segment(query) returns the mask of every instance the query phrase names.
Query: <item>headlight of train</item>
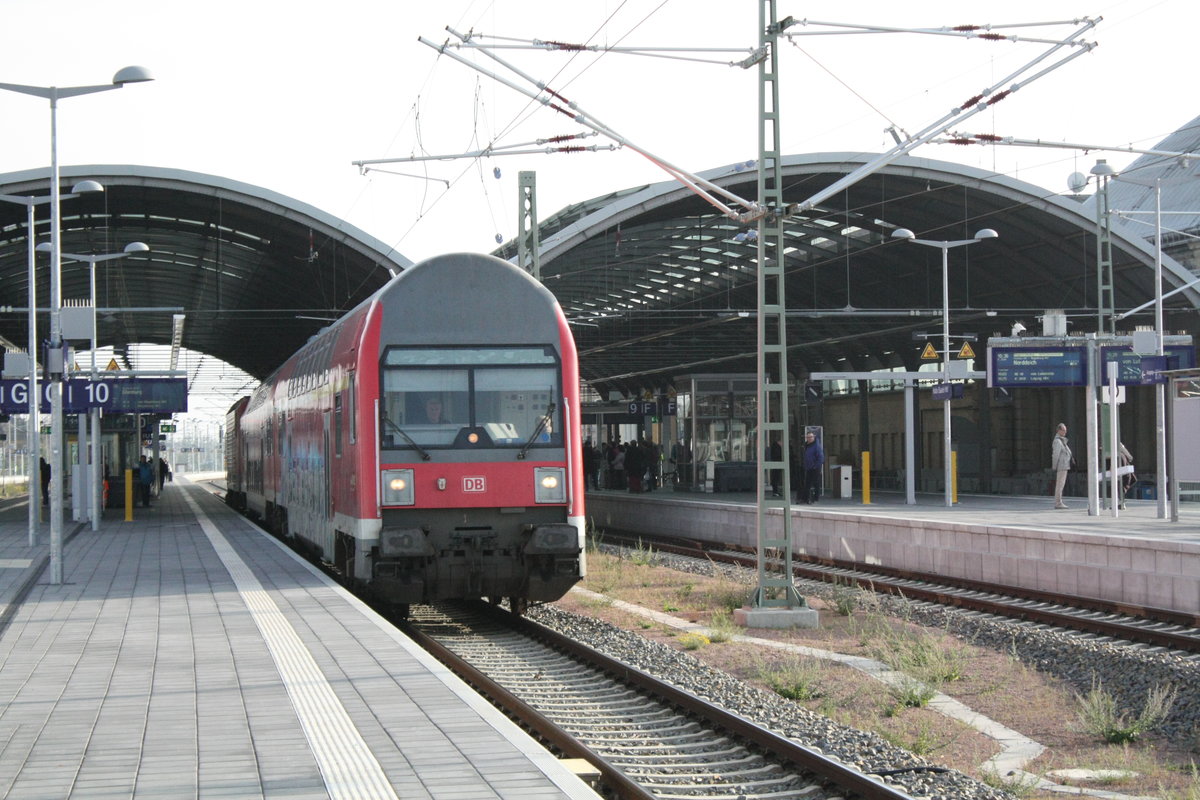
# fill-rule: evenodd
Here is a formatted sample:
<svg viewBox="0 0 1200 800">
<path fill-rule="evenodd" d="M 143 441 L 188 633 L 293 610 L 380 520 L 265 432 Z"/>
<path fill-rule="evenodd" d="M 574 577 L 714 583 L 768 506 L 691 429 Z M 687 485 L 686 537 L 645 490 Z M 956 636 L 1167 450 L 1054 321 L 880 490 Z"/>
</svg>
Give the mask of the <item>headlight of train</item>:
<svg viewBox="0 0 1200 800">
<path fill-rule="evenodd" d="M 535 502 L 540 503 L 566 503 L 566 491 L 565 470 L 560 467 L 537 467 L 535 471 Z"/>
<path fill-rule="evenodd" d="M 383 504 L 388 505 L 414 505 L 415 499 L 413 484 L 413 478 L 414 474 L 412 469 L 397 469 L 382 471 L 383 497 Z"/>
</svg>

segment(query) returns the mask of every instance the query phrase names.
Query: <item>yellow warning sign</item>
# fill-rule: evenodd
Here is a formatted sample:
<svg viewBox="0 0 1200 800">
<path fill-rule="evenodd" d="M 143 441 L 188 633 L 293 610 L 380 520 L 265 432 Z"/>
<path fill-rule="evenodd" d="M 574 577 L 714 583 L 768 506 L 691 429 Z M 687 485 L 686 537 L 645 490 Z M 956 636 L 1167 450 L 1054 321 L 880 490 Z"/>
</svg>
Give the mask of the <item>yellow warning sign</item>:
<svg viewBox="0 0 1200 800">
<path fill-rule="evenodd" d="M 922 360 L 937 360 L 939 357 L 937 351 L 931 342 L 927 342 L 920 356 Z"/>
<path fill-rule="evenodd" d="M 957 356 L 962 359 L 975 358 L 975 354 L 968 341 L 964 343 Z"/>
<path fill-rule="evenodd" d="M 109 362 L 106 368 L 106 371 L 119 371 L 120 367 L 117 361 L 113 357 Z"/>
</svg>

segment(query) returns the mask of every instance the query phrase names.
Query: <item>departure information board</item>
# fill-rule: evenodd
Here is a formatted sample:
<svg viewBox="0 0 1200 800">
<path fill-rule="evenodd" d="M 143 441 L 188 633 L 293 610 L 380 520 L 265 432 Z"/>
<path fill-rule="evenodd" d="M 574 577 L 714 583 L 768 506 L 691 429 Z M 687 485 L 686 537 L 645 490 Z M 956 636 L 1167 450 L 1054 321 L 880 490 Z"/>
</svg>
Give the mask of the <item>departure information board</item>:
<svg viewBox="0 0 1200 800">
<path fill-rule="evenodd" d="M 1145 370 L 1146 363 L 1151 363 L 1142 355 L 1134 352 L 1130 346 L 1101 346 L 1101 367 L 1098 378 L 1102 384 L 1107 383 L 1108 369 L 1107 364 L 1114 361 L 1118 364 L 1117 381 L 1118 385 L 1127 386 L 1150 385 L 1156 382 L 1165 382 L 1156 378 L 1156 370 Z M 1165 369 L 1190 369 L 1195 367 L 1195 350 L 1194 346 L 1178 345 L 1166 345 L 1164 349 L 1166 360 Z"/>
<path fill-rule="evenodd" d="M 1086 347 L 1066 346 L 1062 347 L 1001 347 L 989 348 L 990 359 L 989 384 L 994 387 L 1066 387 L 1087 385 L 1087 360 Z"/>
</svg>

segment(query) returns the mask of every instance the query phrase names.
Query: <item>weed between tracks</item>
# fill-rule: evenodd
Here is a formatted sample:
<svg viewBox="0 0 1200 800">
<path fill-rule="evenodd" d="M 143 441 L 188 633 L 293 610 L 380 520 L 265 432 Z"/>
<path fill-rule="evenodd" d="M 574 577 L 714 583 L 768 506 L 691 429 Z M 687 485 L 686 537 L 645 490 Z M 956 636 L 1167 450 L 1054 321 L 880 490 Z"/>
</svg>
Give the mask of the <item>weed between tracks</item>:
<svg viewBox="0 0 1200 800">
<path fill-rule="evenodd" d="M 742 680 L 780 695 L 780 702 L 797 702 L 842 724 L 876 732 L 895 745 L 1031 800 L 1051 797 L 1010 776 L 984 775 L 980 766 L 999 751 L 993 740 L 926 707 L 935 689 L 1044 745 L 1048 751 L 1025 769 L 1038 774 L 1069 768 L 1128 773 L 1087 781 L 1052 780 L 1132 795 L 1151 796 L 1168 800 L 1200 800 L 1200 736 L 1188 742 L 1165 742 L 1151 730 L 1139 729 L 1135 740 L 1116 745 L 1104 742 L 1105 714 L 1110 727 L 1135 724 L 1141 717 L 1140 708 L 1126 714 L 1105 704 L 1102 686 L 1083 698 L 1061 681 L 1036 671 L 1007 653 L 976 646 L 942 630 L 922 627 L 907 619 L 885 614 L 871 594 L 843 586 L 826 593 L 829 599 L 807 598 L 820 615 L 820 627 L 814 630 L 744 630 L 734 625 L 731 612 L 746 603 L 753 586 L 730 578 L 704 577 L 659 566 L 651 548 L 641 547 L 625 560 L 593 549 L 589 553 L 589 574 L 583 588 L 710 627 L 707 637 L 685 633 L 615 607 L 610 600 L 595 601 L 572 593 L 558 602 L 560 607 L 604 620 L 653 640 L 664 642 Z M 828 661 L 737 642 L 732 637 L 743 634 L 877 660 L 910 678 L 891 688 L 854 669 Z"/>
</svg>

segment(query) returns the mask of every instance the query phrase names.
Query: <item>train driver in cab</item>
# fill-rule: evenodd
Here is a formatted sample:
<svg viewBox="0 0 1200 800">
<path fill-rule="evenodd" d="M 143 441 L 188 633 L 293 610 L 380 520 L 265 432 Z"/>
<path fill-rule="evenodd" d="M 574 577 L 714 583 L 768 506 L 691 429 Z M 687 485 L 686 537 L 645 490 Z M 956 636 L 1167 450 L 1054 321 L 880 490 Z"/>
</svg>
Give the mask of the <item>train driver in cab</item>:
<svg viewBox="0 0 1200 800">
<path fill-rule="evenodd" d="M 426 419 L 422 420 L 422 424 L 444 424 L 450 422 L 444 411 L 442 399 L 436 395 L 430 395 L 425 402 L 425 413 Z"/>
</svg>

